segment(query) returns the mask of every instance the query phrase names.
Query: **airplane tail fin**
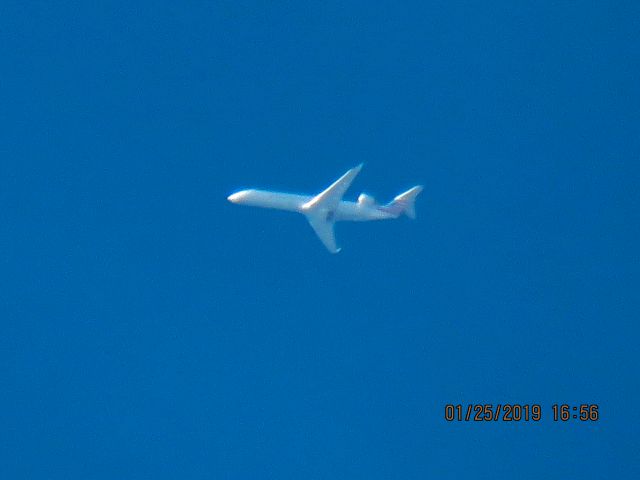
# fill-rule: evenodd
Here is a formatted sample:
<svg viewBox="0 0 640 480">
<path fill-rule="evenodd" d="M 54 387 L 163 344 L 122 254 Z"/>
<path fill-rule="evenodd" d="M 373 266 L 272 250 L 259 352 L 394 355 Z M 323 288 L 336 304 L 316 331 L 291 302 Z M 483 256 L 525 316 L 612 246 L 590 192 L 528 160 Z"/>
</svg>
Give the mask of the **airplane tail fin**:
<svg viewBox="0 0 640 480">
<path fill-rule="evenodd" d="M 415 200 L 420 192 L 423 190 L 423 186 L 418 185 L 395 197 L 394 200 L 384 207 L 386 210 L 394 215 L 399 216 L 403 213 L 412 219 L 416 219 L 415 204 Z"/>
</svg>

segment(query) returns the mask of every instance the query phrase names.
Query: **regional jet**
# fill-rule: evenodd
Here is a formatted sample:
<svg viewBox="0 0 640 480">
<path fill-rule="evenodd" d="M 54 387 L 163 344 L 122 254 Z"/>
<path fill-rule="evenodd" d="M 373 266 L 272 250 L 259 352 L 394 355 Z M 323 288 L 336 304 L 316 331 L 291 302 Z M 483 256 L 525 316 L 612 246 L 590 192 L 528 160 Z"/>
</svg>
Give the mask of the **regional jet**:
<svg viewBox="0 0 640 480">
<path fill-rule="evenodd" d="M 315 196 L 311 196 L 252 189 L 240 191 L 229 196 L 228 200 L 233 203 L 244 205 L 290 211 L 304 214 L 313 229 L 330 253 L 336 253 L 341 250 L 336 244 L 334 233 L 334 224 L 338 221 L 363 221 L 393 219 L 405 214 L 410 218 L 415 219 L 415 210 L 414 203 L 417 196 L 422 190 L 422 186 L 416 186 L 397 196 L 389 203 L 385 205 L 378 205 L 372 196 L 362 193 L 358 198 L 357 202 L 345 201 L 341 199 L 362 168 L 362 164 L 348 171 L 325 190 Z"/>
</svg>

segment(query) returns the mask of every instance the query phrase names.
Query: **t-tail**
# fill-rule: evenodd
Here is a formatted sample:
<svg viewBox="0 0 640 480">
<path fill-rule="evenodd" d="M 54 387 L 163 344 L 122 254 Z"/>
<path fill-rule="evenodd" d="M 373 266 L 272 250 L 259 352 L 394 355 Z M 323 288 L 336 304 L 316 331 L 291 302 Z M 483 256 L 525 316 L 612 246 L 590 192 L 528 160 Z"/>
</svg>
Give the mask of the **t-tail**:
<svg viewBox="0 0 640 480">
<path fill-rule="evenodd" d="M 382 207 L 383 210 L 397 217 L 403 213 L 412 219 L 416 219 L 415 204 L 415 199 L 423 189 L 424 186 L 418 185 L 397 196 L 388 204 Z"/>
</svg>

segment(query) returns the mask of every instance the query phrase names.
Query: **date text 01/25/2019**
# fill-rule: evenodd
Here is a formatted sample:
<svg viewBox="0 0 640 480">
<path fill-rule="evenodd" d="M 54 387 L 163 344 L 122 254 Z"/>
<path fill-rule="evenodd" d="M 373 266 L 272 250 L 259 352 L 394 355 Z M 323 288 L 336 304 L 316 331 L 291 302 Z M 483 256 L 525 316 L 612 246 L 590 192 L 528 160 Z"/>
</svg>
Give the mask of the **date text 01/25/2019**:
<svg viewBox="0 0 640 480">
<path fill-rule="evenodd" d="M 537 422 L 543 419 L 543 410 L 540 404 L 471 404 L 464 405 L 459 404 L 446 404 L 444 410 L 444 417 L 446 421 L 451 422 L 455 421 L 494 422 L 498 421 L 509 422 L 530 421 Z M 598 404 L 581 404 L 577 405 L 563 404 L 552 404 L 551 409 L 551 419 L 564 422 L 570 421 L 593 422 L 598 421 L 600 417 Z"/>
</svg>

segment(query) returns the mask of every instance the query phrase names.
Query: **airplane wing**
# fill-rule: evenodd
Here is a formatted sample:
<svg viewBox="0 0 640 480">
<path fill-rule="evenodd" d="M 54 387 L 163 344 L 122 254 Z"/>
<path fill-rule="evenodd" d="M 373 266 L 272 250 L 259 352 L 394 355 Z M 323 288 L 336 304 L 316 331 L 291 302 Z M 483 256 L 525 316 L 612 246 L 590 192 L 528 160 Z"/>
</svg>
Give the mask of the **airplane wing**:
<svg viewBox="0 0 640 480">
<path fill-rule="evenodd" d="M 363 164 L 361 164 L 348 171 L 325 190 L 313 198 L 303 206 L 303 210 L 312 210 L 318 208 L 323 208 L 329 211 L 335 209 L 335 208 L 341 200 L 346 191 L 362 168 Z"/>
<path fill-rule="evenodd" d="M 331 220 L 327 220 L 325 215 L 320 214 L 316 215 L 309 215 L 307 216 L 309 223 L 324 245 L 332 253 L 338 253 L 341 249 L 337 247 L 334 232 L 334 222 Z"/>
<path fill-rule="evenodd" d="M 362 168 L 362 163 L 348 171 L 325 190 L 313 198 L 302 206 L 302 210 L 306 215 L 311 226 L 327 249 L 332 253 L 338 253 L 340 250 L 336 244 L 334 233 L 334 212 L 346 191 Z"/>
</svg>

